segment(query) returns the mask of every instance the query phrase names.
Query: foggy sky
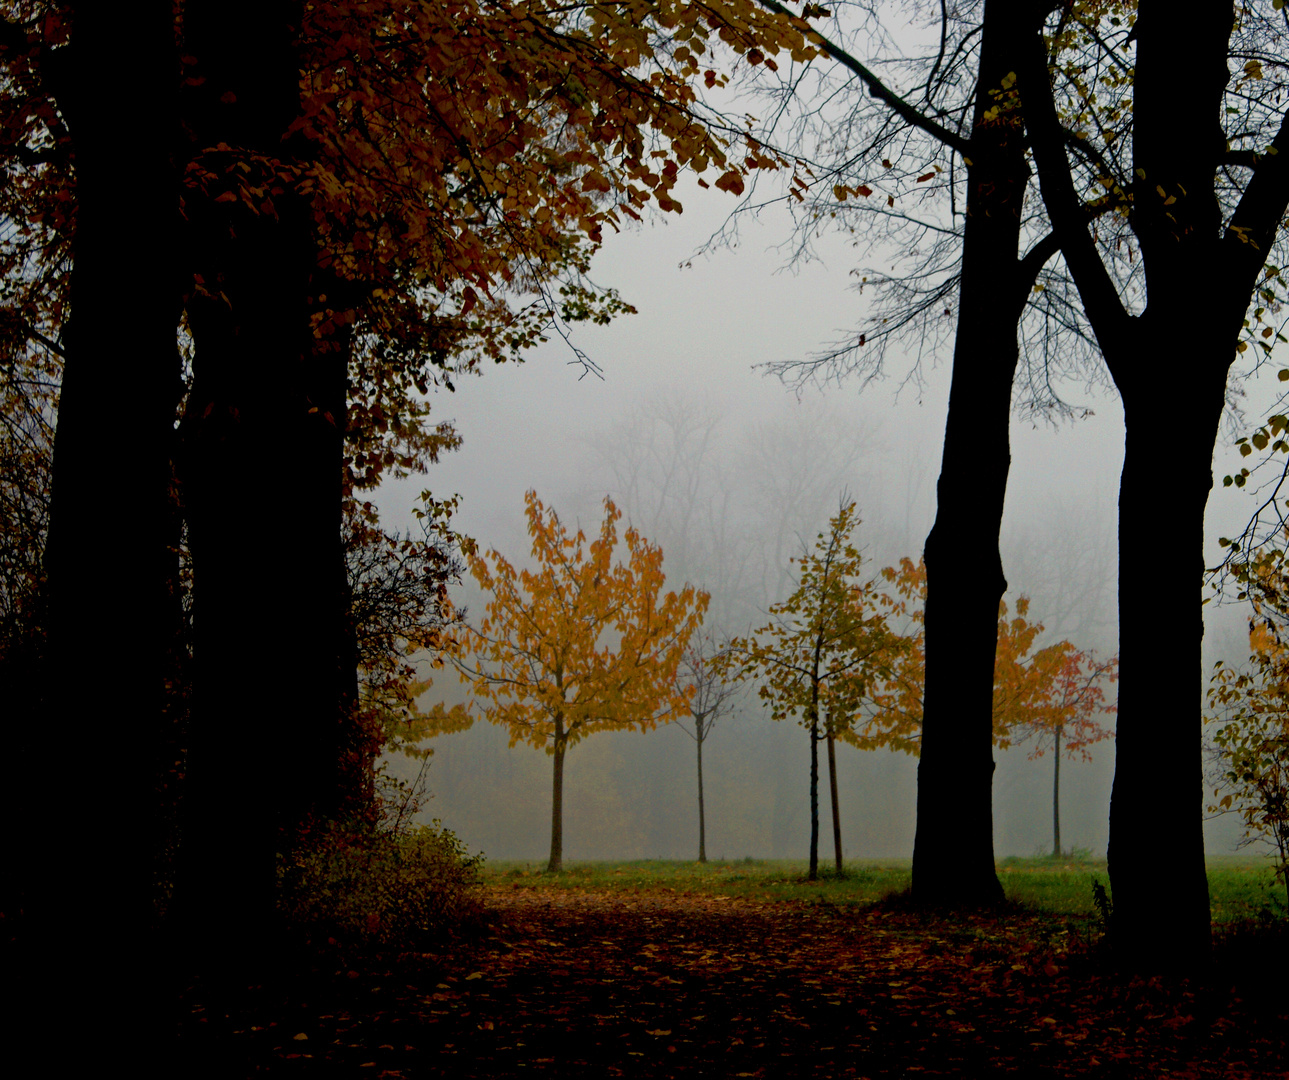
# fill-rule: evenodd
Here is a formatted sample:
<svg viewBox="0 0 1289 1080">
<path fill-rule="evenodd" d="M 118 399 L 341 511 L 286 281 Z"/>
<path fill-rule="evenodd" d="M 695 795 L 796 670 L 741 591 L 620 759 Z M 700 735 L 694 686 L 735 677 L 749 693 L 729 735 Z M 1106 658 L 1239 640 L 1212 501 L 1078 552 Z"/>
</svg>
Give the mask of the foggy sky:
<svg viewBox="0 0 1289 1080">
<path fill-rule="evenodd" d="M 905 555 L 916 558 L 932 522 L 948 385 L 948 353 L 917 370 L 894 354 L 885 381 L 795 392 L 753 370 L 756 364 L 804 356 L 846 334 L 863 309 L 847 271 L 866 258 L 839 241 L 821 243 L 823 259 L 787 272 L 780 244 L 789 234 L 786 216 L 771 210 L 743 229 L 739 248 L 692 258 L 734 204 L 724 194 L 684 191 L 685 214 L 610 237 L 594 266 L 596 280 L 617 287 L 640 311 L 605 328 L 576 327 L 575 342 L 601 366 L 604 378 L 585 377 L 558 336 L 521 364 L 494 368 L 435 398 L 436 418 L 454 420 L 465 444 L 424 477 L 383 487 L 378 500 L 388 526 L 407 526 L 417 491 L 463 495 L 458 529 L 519 563 L 528 557 L 522 494 L 531 487 L 568 522 L 595 529 L 606 492 L 667 554 L 672 586 L 677 573 L 741 582 L 737 594 L 713 592 L 713 617 L 735 634 L 786 592 L 766 567 L 766 552 L 787 524 L 791 555 L 825 525 L 844 487 L 858 501 L 864 522 L 856 536 L 878 567 Z M 1098 386 L 1066 386 L 1067 399 L 1091 411 L 1085 419 L 1055 423 L 1012 421 L 1012 468 L 1001 543 L 1009 597 L 1031 595 L 1031 616 L 1050 627 L 1045 642 L 1065 637 L 1107 655 L 1117 648 L 1115 513 L 1123 446 L 1122 412 L 1114 393 Z M 598 736 L 570 749 L 565 784 L 565 858 L 695 857 L 697 843 L 693 743 L 678 729 Z M 709 857 L 805 857 L 808 840 L 808 738 L 797 725 L 773 722 L 751 698 L 736 716 L 722 722 L 705 749 Z M 550 758 L 531 748 L 507 749 L 505 732 L 480 723 L 471 732 L 440 738 L 428 776 L 433 799 L 426 811 L 493 858 L 543 859 L 549 844 Z M 632 506 L 620 479 L 632 466 L 632 423 L 668 408 L 687 408 L 716 421 L 707 453 L 738 536 L 725 547 L 760 572 L 739 576 L 701 552 L 679 568 L 664 535 L 677 529 L 648 506 Z M 916 763 L 903 755 L 839 749 L 843 835 L 849 856 L 909 856 L 913 839 Z M 995 840 L 998 857 L 1050 849 L 1051 755 L 1032 763 L 1022 749 L 999 754 L 994 784 Z M 1097 746 L 1093 763 L 1062 763 L 1063 844 L 1105 853 L 1113 743 Z M 1253 505 L 1249 495 L 1220 489 L 1220 476 L 1240 459 L 1223 447 L 1208 517 L 1207 559 L 1217 561 L 1217 536 L 1234 532 Z M 1247 656 L 1244 607 L 1208 605 L 1205 663 Z M 793 523 L 775 522 L 766 498 L 799 453 L 815 461 L 790 490 L 814 484 L 812 510 Z M 1239 831 L 1230 817 L 1205 826 L 1209 853 L 1231 852 Z M 1151 618 L 1149 573 L 1125 581 L 1142 618 Z M 1252 385 L 1243 407 L 1254 420 L 1271 401 L 1270 378 Z M 454 677 L 440 674 L 433 695 L 460 700 Z M 1160 543 L 1170 542 L 1166 507 L 1160 506 Z M 467 587 L 458 599 L 478 611 L 481 599 Z M 826 786 L 820 800 L 826 834 Z"/>
</svg>

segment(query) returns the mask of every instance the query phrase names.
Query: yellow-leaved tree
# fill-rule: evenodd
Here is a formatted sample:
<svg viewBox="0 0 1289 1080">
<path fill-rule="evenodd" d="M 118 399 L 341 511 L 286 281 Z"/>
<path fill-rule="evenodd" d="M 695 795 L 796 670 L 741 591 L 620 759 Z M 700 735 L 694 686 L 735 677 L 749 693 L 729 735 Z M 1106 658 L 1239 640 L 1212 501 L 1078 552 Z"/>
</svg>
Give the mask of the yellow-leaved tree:
<svg viewBox="0 0 1289 1080">
<path fill-rule="evenodd" d="M 663 552 L 630 527 L 624 533 L 627 561 L 614 561 L 621 512 L 608 497 L 598 537 L 588 545 L 581 529 L 572 535 L 531 489 L 524 498 L 536 570 L 516 570 L 500 553 L 467 551 L 470 572 L 488 596 L 485 618 L 463 634 L 462 652 L 454 659 L 463 680 L 485 706 L 486 719 L 509 730 L 511 747 L 521 741 L 547 751 L 554 763 L 550 873 L 562 869 L 563 766 L 568 747 L 601 731 L 647 730 L 688 713 L 689 688 L 677 681 L 677 670 L 690 637 L 701 623 L 710 595 L 691 586 L 664 593 Z"/>
<path fill-rule="evenodd" d="M 886 614 L 894 605 L 879 592 L 876 581 L 861 578 L 863 558 L 850 536 L 859 523 L 857 503 L 844 496 L 838 513 L 830 520 L 828 530 L 819 532 L 813 549 L 792 560 L 798 566 L 797 587 L 789 598 L 768 608 L 772 621 L 746 638 L 736 638 L 716 667 L 740 679 L 756 677 L 761 698 L 770 704 L 772 719 L 795 718 L 810 734 L 810 819 L 809 880 L 818 878 L 819 806 L 818 744 L 827 743 L 836 868 L 843 871 L 834 741 L 839 738 L 855 741 L 854 725 L 866 716 L 877 691 L 891 682 L 911 642 L 890 630 Z M 888 744 L 898 736 L 896 722 L 880 737 L 875 731 L 868 736 L 873 745 Z"/>
</svg>

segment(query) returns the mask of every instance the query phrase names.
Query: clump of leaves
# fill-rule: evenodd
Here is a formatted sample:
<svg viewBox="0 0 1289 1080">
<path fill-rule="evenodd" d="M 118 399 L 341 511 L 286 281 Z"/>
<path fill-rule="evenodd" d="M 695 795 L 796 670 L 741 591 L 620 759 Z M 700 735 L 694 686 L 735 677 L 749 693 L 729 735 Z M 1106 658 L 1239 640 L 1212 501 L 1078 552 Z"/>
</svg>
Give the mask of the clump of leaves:
<svg viewBox="0 0 1289 1080">
<path fill-rule="evenodd" d="M 342 942 L 369 946 L 427 950 L 476 918 L 483 907 L 478 895 L 478 869 L 484 857 L 469 854 L 459 837 L 437 823 L 398 831 L 333 823 L 316 832 L 279 866 L 279 909 L 288 926 L 311 937 L 330 937 Z"/>
<path fill-rule="evenodd" d="M 1289 901 L 1289 652 L 1282 638 L 1286 610 L 1284 584 L 1287 579 L 1282 568 L 1273 573 L 1266 569 L 1251 581 L 1250 590 L 1258 620 L 1250 622 L 1250 663 L 1243 671 L 1219 662 L 1212 677 L 1209 699 L 1214 715 L 1206 718 L 1216 726 L 1209 740 L 1215 763 L 1211 813 L 1237 812 L 1244 827 L 1243 844 L 1262 843 L 1270 848 L 1278 876 Z"/>
</svg>

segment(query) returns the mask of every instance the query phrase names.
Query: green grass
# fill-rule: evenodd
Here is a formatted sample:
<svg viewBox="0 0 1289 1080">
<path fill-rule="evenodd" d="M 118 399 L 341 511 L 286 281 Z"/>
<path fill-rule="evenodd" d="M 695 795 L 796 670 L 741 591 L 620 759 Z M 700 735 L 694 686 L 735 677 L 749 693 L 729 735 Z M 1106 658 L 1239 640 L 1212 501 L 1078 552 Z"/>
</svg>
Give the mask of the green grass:
<svg viewBox="0 0 1289 1080">
<path fill-rule="evenodd" d="M 808 882 L 806 861 L 745 859 L 737 861 L 711 861 L 705 864 L 682 861 L 650 860 L 567 864 L 561 874 L 546 874 L 543 863 L 498 862 L 486 864 L 482 877 L 493 884 L 603 891 L 650 891 L 772 900 L 811 900 L 842 904 L 870 903 L 908 888 L 910 880 L 910 860 L 856 860 L 839 880 L 829 866 L 818 881 Z"/>
<path fill-rule="evenodd" d="M 491 862 L 481 871 L 485 882 L 501 886 L 625 892 L 655 892 L 790 901 L 825 902 L 839 905 L 868 904 L 909 889 L 910 860 L 853 860 L 839 880 L 827 866 L 818 882 L 807 881 L 805 861 L 746 859 L 736 861 L 691 862 L 659 860 L 571 863 L 558 875 L 546 874 L 543 862 Z M 1105 860 L 1008 857 L 997 867 L 1007 900 L 1056 915 L 1095 916 L 1092 882 L 1110 885 Z M 1221 856 L 1208 859 L 1208 877 L 1214 922 L 1225 923 L 1253 917 L 1266 908 L 1281 914 L 1285 898 L 1268 862 L 1255 857 Z M 1161 888 L 1160 904 L 1168 901 Z"/>
</svg>

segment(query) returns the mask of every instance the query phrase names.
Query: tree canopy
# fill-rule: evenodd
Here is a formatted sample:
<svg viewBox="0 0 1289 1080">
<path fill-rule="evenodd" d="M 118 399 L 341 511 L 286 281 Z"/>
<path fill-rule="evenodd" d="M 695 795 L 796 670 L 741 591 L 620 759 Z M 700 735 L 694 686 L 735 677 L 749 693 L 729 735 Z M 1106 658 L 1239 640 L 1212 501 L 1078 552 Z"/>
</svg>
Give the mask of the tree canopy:
<svg viewBox="0 0 1289 1080">
<path fill-rule="evenodd" d="M 461 677 L 484 707 L 486 719 L 509 730 L 511 745 L 522 742 L 542 749 L 555 759 L 550 870 L 562 867 L 562 770 L 567 749 L 585 738 L 605 731 L 646 730 L 688 714 L 693 689 L 676 678 L 690 637 L 701 624 L 710 596 L 690 585 L 664 594 L 663 552 L 630 527 L 625 532 L 626 562 L 617 559 L 619 509 L 606 497 L 602 527 L 588 546 L 582 529 L 572 533 L 531 489 L 524 498 L 535 569 L 517 569 L 497 551 L 467 554 L 471 574 L 487 596 L 486 615 L 464 633 L 462 654 L 455 659 Z"/>
</svg>

